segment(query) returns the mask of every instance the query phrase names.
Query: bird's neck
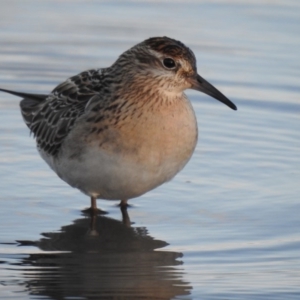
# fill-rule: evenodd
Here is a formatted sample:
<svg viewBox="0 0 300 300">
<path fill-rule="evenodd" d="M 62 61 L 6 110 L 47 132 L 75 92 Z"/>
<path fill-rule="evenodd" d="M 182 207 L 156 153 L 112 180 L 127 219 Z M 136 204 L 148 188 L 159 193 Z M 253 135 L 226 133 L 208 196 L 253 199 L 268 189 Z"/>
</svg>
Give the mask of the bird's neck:
<svg viewBox="0 0 300 300">
<path fill-rule="evenodd" d="M 185 96 L 182 90 L 176 89 L 176 87 L 171 86 L 166 84 L 166 83 L 163 79 L 155 78 L 146 75 L 144 76 L 140 74 L 138 75 L 126 74 L 128 75 L 123 77 L 118 83 L 114 85 L 113 89 L 113 93 L 118 96 L 118 95 L 128 101 L 139 102 L 145 101 L 147 102 L 151 101 L 155 102 L 155 101 L 169 105 L 175 101 Z"/>
</svg>

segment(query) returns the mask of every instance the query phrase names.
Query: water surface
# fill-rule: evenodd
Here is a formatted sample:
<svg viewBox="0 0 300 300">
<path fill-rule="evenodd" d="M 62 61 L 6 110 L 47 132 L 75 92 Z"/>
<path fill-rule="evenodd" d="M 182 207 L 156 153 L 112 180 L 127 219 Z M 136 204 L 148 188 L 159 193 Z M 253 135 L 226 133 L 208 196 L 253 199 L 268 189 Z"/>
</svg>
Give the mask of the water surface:
<svg viewBox="0 0 300 300">
<path fill-rule="evenodd" d="M 38 156 L 34 142 L 21 118 L 17 98 L 2 93 L 0 98 L 0 298 L 9 299 L 300 299 L 300 242 L 299 225 L 300 163 L 299 104 L 300 52 L 300 4 L 296 1 L 178 1 L 174 4 L 166 1 L 124 2 L 68 1 L 8 1 L 1 2 L 0 19 L 0 87 L 28 92 L 47 93 L 63 80 L 85 69 L 108 66 L 125 50 L 148 37 L 165 35 L 181 40 L 193 50 L 198 60 L 198 72 L 216 86 L 238 106 L 238 111 L 234 112 L 208 96 L 192 91 L 187 92 L 195 109 L 199 126 L 199 140 L 194 156 L 184 170 L 169 183 L 131 201 L 132 206 L 128 211 L 130 220 L 121 214 L 115 202 L 98 201 L 98 205 L 109 213 L 91 220 L 80 212 L 89 205 L 89 199 L 60 180 Z"/>
</svg>

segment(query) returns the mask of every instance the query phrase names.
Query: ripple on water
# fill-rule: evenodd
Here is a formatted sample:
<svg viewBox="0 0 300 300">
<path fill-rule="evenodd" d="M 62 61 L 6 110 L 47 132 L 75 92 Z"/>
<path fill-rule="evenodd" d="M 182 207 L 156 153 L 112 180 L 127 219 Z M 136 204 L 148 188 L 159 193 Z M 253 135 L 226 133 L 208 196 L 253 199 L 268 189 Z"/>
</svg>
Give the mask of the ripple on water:
<svg viewBox="0 0 300 300">
<path fill-rule="evenodd" d="M 47 93 L 63 80 L 85 69 L 109 66 L 119 54 L 134 44 L 150 36 L 165 35 L 180 39 L 193 49 L 198 59 L 198 69 L 200 74 L 215 85 L 239 107 L 236 113 L 216 101 L 193 91 L 187 91 L 194 105 L 199 125 L 199 142 L 193 157 L 185 169 L 171 182 L 133 201 L 129 213 L 133 224 L 123 223 L 119 209 L 110 202 L 100 202 L 99 206 L 109 212 L 108 216 L 99 216 L 95 226 L 98 235 L 89 236 L 90 220 L 79 213 L 88 205 L 88 198 L 65 184 L 52 172 L 38 156 L 32 139 L 21 118 L 18 105 L 19 100 L 9 95 L 0 94 L 0 299 L 99 299 L 190 299 L 299 299 L 300 291 L 299 222 L 300 165 L 299 104 L 299 5 L 297 1 L 216 1 L 209 3 L 202 1 L 178 1 L 174 4 L 161 1 L 111 3 L 76 1 L 39 1 L 31 0 L 24 2 L 8 0 L 3 2 L 0 12 L 0 75 L 1 87 L 28 92 Z"/>
</svg>

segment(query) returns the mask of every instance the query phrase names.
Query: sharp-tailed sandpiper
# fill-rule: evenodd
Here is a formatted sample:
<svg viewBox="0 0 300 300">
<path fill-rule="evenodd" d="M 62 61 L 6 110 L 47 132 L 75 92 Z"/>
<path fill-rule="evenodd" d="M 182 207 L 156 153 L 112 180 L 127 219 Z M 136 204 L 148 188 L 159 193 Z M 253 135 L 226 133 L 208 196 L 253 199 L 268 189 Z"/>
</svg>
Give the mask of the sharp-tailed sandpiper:
<svg viewBox="0 0 300 300">
<path fill-rule="evenodd" d="M 219 91 L 197 73 L 195 54 L 181 42 L 167 37 L 154 37 L 141 42 L 120 55 L 114 64 L 107 68 L 88 70 L 70 78 L 60 84 L 49 94 L 30 94 L 5 90 L 0 90 L 24 98 L 20 103 L 21 111 L 26 124 L 34 135 L 40 155 L 61 179 L 91 197 L 91 210 L 97 210 L 96 199 L 121 200 L 120 206 L 127 206 L 127 200 L 141 195 L 170 180 L 184 167 L 191 157 L 197 143 L 197 124 L 195 114 L 190 102 L 183 91 L 189 88 L 206 93 L 235 110 L 236 106 Z"/>
</svg>

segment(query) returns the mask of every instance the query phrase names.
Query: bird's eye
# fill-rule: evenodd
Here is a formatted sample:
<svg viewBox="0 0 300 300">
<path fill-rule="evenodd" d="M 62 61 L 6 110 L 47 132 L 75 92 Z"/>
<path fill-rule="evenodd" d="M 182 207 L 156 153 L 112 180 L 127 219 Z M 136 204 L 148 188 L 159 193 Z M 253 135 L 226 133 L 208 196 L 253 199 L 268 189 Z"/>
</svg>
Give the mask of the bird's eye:
<svg viewBox="0 0 300 300">
<path fill-rule="evenodd" d="M 163 60 L 163 64 L 166 68 L 171 69 L 175 68 L 176 66 L 176 65 L 175 61 L 171 58 L 166 58 Z"/>
</svg>

